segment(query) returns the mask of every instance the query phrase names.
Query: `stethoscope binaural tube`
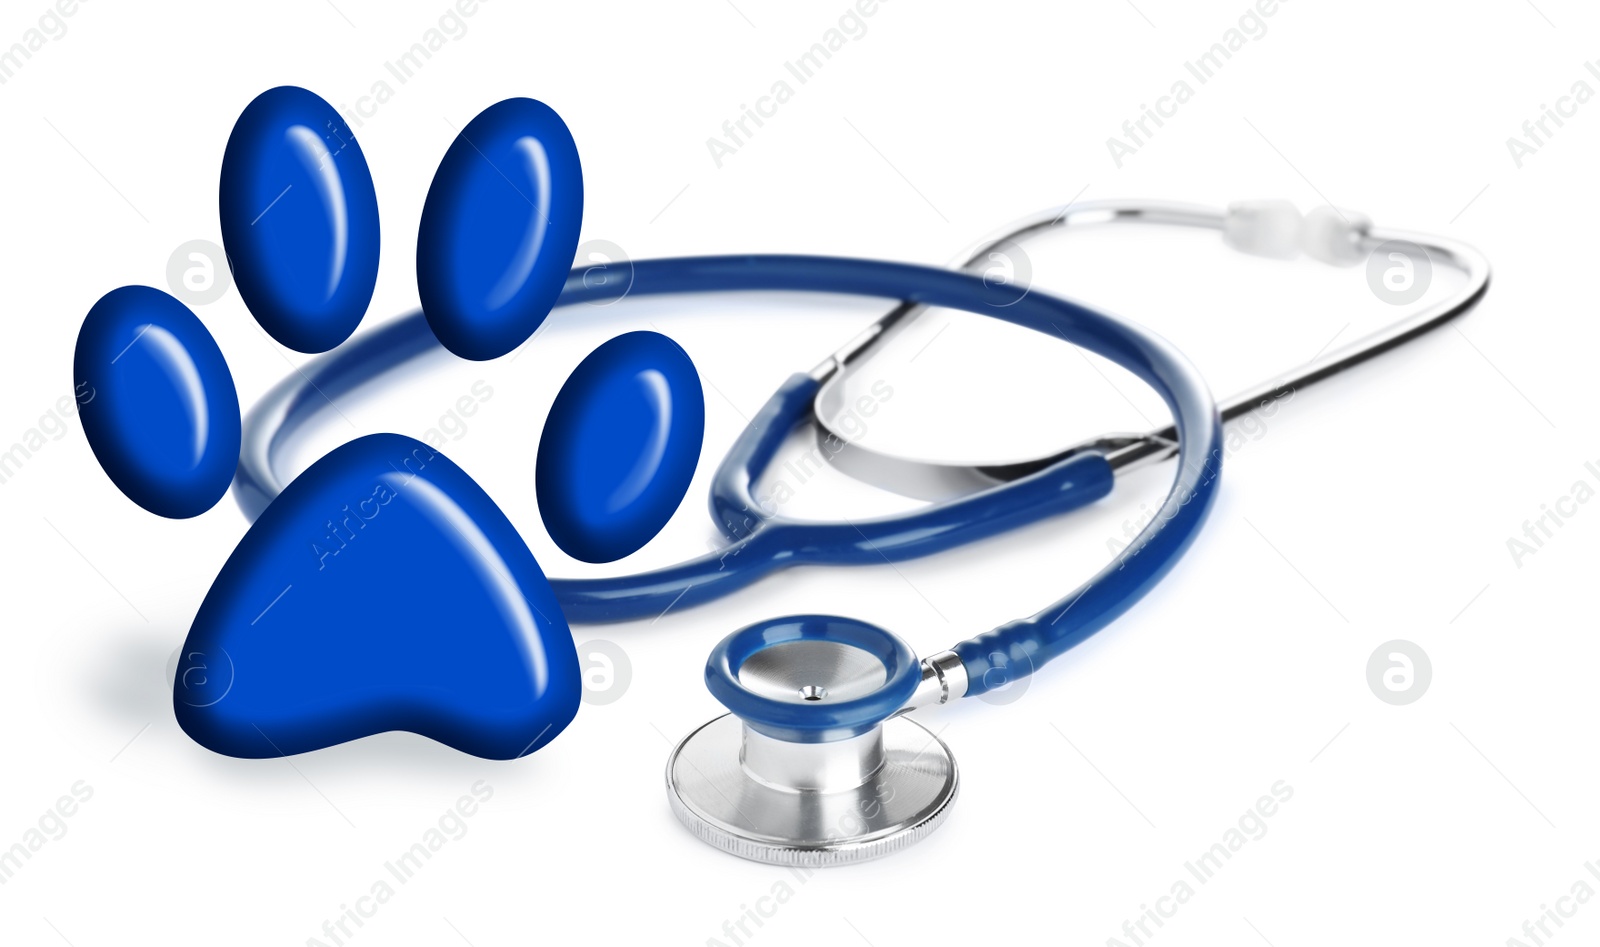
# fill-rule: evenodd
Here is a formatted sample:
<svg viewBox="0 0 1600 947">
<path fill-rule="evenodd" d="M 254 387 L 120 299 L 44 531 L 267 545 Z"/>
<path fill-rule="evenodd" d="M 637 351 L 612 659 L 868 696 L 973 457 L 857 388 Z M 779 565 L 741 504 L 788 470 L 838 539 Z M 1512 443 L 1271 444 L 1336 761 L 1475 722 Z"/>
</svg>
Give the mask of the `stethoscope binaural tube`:
<svg viewBox="0 0 1600 947">
<path fill-rule="evenodd" d="M 1222 456 L 1220 416 L 1203 381 L 1184 357 L 1146 330 L 1038 291 L 1023 297 L 964 273 L 915 265 L 855 259 L 779 255 L 675 258 L 634 261 L 632 284 L 585 285 L 583 270 L 573 270 L 557 306 L 635 295 L 752 291 L 803 291 L 862 295 L 965 310 L 1056 335 L 1118 363 L 1153 386 L 1171 411 L 1178 436 L 1178 475 L 1154 520 L 1096 576 L 1038 613 L 956 645 L 969 696 L 989 689 L 991 669 L 1004 669 L 1010 680 L 1047 662 L 1121 615 L 1167 573 L 1197 535 L 1213 500 Z M 929 555 L 1088 503 L 1110 492 L 1113 472 L 1102 453 L 1086 451 L 1009 483 L 899 517 L 840 523 L 799 522 L 772 515 L 751 500 L 749 488 L 789 429 L 809 417 L 816 381 L 802 374 L 786 382 L 724 460 L 715 479 L 713 507 L 720 528 L 736 542 L 727 549 L 651 573 L 615 578 L 551 580 L 569 622 L 619 621 L 647 617 L 728 594 L 777 569 L 796 564 L 859 564 Z M 250 414 L 235 489 L 241 506 L 253 519 L 283 485 L 272 461 L 291 432 L 326 402 L 429 350 L 436 344 L 418 312 L 355 339 L 279 385 Z"/>
<path fill-rule="evenodd" d="M 1406 311 L 1370 334 L 1286 370 L 1218 402 L 1225 423 L 1403 345 L 1471 311 L 1486 294 L 1490 280 L 1489 262 L 1473 247 L 1445 237 L 1377 227 L 1362 214 L 1322 206 L 1303 216 L 1289 201 L 1244 201 L 1222 208 L 1170 201 L 1116 199 L 1076 202 L 1038 212 L 979 241 L 952 261 L 950 267 L 980 274 L 995 256 L 1008 257 L 1031 238 L 1053 231 L 1139 224 L 1217 231 L 1227 246 L 1247 255 L 1289 259 L 1302 255 L 1333 267 L 1354 267 L 1379 250 L 1398 250 L 1423 256 L 1428 265 L 1452 268 L 1464 276 L 1462 286 L 1444 299 Z M 930 309 L 914 301 L 901 301 L 811 372 L 821 383 L 813 408 L 817 439 L 835 446 L 828 456 L 836 468 L 855 478 L 902 495 L 927 499 L 976 490 L 1022 477 L 1087 448 L 1104 452 L 1118 473 L 1172 457 L 1174 432 L 1170 426 L 1141 433 L 1107 435 L 1042 457 L 963 459 L 902 456 L 861 442 L 840 425 L 847 416 L 845 386 L 848 377 Z"/>
</svg>

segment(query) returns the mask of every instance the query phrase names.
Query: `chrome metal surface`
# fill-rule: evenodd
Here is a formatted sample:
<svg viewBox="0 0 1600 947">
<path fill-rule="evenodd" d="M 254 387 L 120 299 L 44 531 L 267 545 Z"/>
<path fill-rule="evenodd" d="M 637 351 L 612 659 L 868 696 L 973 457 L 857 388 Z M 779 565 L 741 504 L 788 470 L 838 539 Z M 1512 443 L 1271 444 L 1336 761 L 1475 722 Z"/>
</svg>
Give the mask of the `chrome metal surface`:
<svg viewBox="0 0 1600 947">
<path fill-rule="evenodd" d="M 881 726 L 882 764 L 855 787 L 833 792 L 779 788 L 754 777 L 745 764 L 745 735 L 742 721 L 730 714 L 716 718 L 688 735 L 672 752 L 665 771 L 668 796 L 674 815 L 697 837 L 719 849 L 744 858 L 769 864 L 817 867 L 854 863 L 886 855 L 916 843 L 944 821 L 958 792 L 958 772 L 949 750 L 937 737 L 907 717 L 893 717 Z"/>
<path fill-rule="evenodd" d="M 921 679 L 909 702 L 896 713 L 903 714 L 919 708 L 948 703 L 965 695 L 968 684 L 968 677 L 964 663 L 954 651 L 944 651 L 921 660 Z"/>
<path fill-rule="evenodd" d="M 742 731 L 741 764 L 751 777 L 772 788 L 794 792 L 805 791 L 836 792 L 853 790 L 867 781 L 885 763 L 881 725 L 859 736 L 834 741 L 811 743 L 790 742 L 767 736 L 745 725 Z"/>
<path fill-rule="evenodd" d="M 739 684 L 757 695 L 780 701 L 799 704 L 838 703 L 866 695 L 880 688 L 888 677 L 882 662 L 869 651 L 840 642 L 818 639 L 803 639 L 771 645 L 753 654 L 743 662 L 738 672 Z"/>
<path fill-rule="evenodd" d="M 1123 471 L 1164 460 L 1176 455 L 1176 433 L 1172 425 L 1143 433 L 1110 435 L 1075 445 L 1051 456 L 987 466 L 960 465 L 886 453 L 862 445 L 835 421 L 849 414 L 844 409 L 843 380 L 852 365 L 903 330 L 928 309 L 921 304 L 901 303 L 814 369 L 812 375 L 823 382 L 813 402 L 814 429 L 825 455 L 842 471 L 855 478 L 912 498 L 939 499 L 969 493 L 1026 476 L 1076 454 L 1091 451 L 1105 453 L 1113 468 Z M 1434 264 L 1452 267 L 1466 275 L 1465 285 L 1451 298 L 1420 309 L 1384 328 L 1218 403 L 1223 422 L 1241 417 L 1276 399 L 1309 386 L 1399 346 L 1470 311 L 1485 295 L 1490 279 L 1489 263 L 1475 248 L 1446 238 L 1382 228 L 1368 228 L 1356 248 L 1364 255 L 1387 241 L 1407 241 L 1423 248 Z M 959 268 L 973 272 L 988 262 L 990 254 L 1004 245 L 1053 228 L 1129 222 L 1160 224 L 1222 230 L 1229 215 L 1220 209 L 1173 202 L 1116 200 L 1075 203 L 1040 212 L 983 241 L 956 259 Z"/>
</svg>

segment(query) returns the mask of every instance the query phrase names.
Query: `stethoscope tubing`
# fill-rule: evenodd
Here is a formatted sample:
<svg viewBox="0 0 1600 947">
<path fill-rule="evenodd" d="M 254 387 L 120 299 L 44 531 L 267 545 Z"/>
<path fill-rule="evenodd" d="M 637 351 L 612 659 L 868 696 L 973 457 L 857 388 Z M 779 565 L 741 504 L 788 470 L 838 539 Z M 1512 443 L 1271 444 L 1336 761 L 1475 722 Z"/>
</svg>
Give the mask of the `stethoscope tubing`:
<svg viewBox="0 0 1600 947">
<path fill-rule="evenodd" d="M 1156 389 L 1172 413 L 1178 438 L 1178 472 L 1170 492 L 1150 524 L 1098 574 L 1040 612 L 963 642 L 954 648 L 966 669 L 969 696 L 1030 672 L 1075 645 L 1123 613 L 1164 577 L 1194 540 L 1214 500 L 1222 454 L 1220 416 L 1201 377 L 1180 353 L 1144 329 L 1036 290 L 1021 297 L 966 273 L 909 264 L 845 258 L 773 255 L 670 258 L 633 261 L 632 280 L 590 285 L 583 268 L 572 270 L 557 306 L 649 295 L 752 291 L 819 292 L 867 296 L 960 309 L 1000 319 L 1065 339 L 1122 365 Z M 797 564 L 856 564 L 912 558 L 950 549 L 1091 502 L 1109 493 L 1114 475 L 1102 454 L 1085 452 L 1017 480 L 900 517 L 831 524 L 790 520 L 761 509 L 750 488 L 788 431 L 809 418 L 817 381 L 802 374 L 787 381 L 720 464 L 712 489 L 712 511 L 732 546 L 668 568 L 634 576 L 551 580 L 564 612 L 573 624 L 647 618 L 729 594 L 778 569 Z M 438 345 L 418 311 L 364 334 L 281 382 L 250 414 L 234 492 L 252 520 L 283 486 L 272 462 L 295 429 L 337 398 Z"/>
</svg>

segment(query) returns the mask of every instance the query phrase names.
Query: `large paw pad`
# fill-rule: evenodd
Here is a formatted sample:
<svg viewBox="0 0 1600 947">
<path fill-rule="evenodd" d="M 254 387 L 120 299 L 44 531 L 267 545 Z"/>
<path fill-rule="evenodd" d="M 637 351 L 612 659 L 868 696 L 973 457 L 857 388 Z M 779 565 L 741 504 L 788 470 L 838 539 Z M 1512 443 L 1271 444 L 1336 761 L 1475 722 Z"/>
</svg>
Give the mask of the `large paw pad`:
<svg viewBox="0 0 1600 947">
<path fill-rule="evenodd" d="M 505 760 L 530 753 L 557 735 L 574 717 L 581 697 L 580 670 L 568 627 L 539 566 L 507 518 L 472 479 L 444 456 L 407 437 L 381 433 L 353 440 L 316 461 L 265 510 L 231 555 L 201 606 L 184 647 L 174 694 L 178 721 L 196 742 L 232 757 L 266 757 L 304 752 L 389 730 L 414 731 L 476 756 Z"/>
</svg>

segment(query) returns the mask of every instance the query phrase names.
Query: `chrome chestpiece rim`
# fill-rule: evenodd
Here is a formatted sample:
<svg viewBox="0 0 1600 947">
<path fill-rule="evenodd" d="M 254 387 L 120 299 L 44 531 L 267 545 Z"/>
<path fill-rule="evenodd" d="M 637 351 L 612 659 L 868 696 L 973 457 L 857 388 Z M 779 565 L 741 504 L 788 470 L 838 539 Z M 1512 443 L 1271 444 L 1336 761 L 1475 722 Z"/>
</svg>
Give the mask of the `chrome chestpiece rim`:
<svg viewBox="0 0 1600 947">
<path fill-rule="evenodd" d="M 941 823 L 957 793 L 957 769 L 946 745 L 920 725 L 898 714 L 911 698 L 923 676 L 914 654 L 901 639 L 873 625 L 831 616 L 803 616 L 762 622 L 733 633 L 714 649 L 707 666 L 707 687 L 732 711 L 691 732 L 672 752 L 666 774 L 669 799 L 676 817 L 704 842 L 741 857 L 771 864 L 821 866 L 858 862 L 888 854 L 920 840 Z"/>
</svg>

